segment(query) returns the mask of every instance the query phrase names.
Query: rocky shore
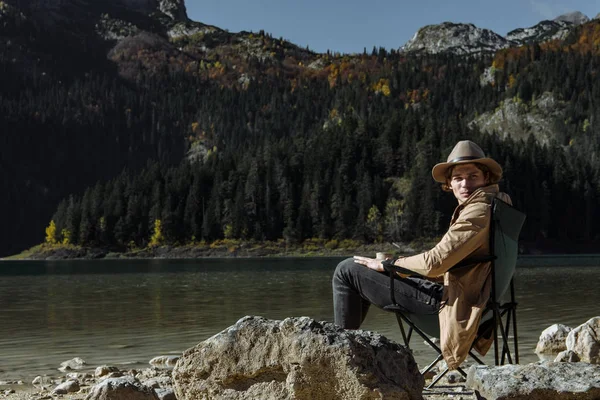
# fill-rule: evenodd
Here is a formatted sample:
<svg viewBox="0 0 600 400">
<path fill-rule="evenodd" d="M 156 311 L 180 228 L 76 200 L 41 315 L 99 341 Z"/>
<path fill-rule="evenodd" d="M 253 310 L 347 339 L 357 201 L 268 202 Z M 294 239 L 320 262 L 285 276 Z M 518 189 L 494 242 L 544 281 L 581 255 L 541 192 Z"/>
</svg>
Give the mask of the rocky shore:
<svg viewBox="0 0 600 400">
<path fill-rule="evenodd" d="M 94 367 L 89 365 L 82 359 L 78 357 L 66 361 L 57 367 L 57 374 L 50 376 L 46 375 L 35 377 L 30 383 L 21 380 L 13 381 L 0 381 L 0 399 L 15 400 L 47 400 L 60 398 L 73 400 L 123 398 L 137 399 L 145 393 L 145 398 L 151 399 L 170 400 L 176 400 L 173 389 L 172 370 L 179 357 L 175 356 L 157 356 L 149 361 L 149 367 L 141 370 L 129 369 L 120 369 L 114 366 L 104 365 Z M 132 391 L 140 394 L 131 398 Z M 106 395 L 109 390 L 113 395 Z"/>
<path fill-rule="evenodd" d="M 438 400 L 445 399 L 464 400 L 479 399 L 590 400 L 600 398 L 600 317 L 596 317 L 575 328 L 553 325 L 542 332 L 536 351 L 541 353 L 558 354 L 555 360 L 519 365 L 492 366 L 462 365 L 468 372 L 466 379 L 456 372 L 449 372 L 432 391 L 424 388 L 432 376 L 422 376 L 410 351 L 375 332 L 345 330 L 327 322 L 319 322 L 307 317 L 289 318 L 281 321 L 249 316 L 241 319 L 234 325 L 176 356 L 158 356 L 149 361 L 149 368 L 124 370 L 110 365 L 91 367 L 78 357 L 61 363 L 55 376 L 38 376 L 31 382 L 13 381 L 0 383 L 0 399 L 27 400 L 71 399 L 76 400 L 113 400 L 282 399 L 310 400 L 315 399 L 421 399 Z"/>
</svg>

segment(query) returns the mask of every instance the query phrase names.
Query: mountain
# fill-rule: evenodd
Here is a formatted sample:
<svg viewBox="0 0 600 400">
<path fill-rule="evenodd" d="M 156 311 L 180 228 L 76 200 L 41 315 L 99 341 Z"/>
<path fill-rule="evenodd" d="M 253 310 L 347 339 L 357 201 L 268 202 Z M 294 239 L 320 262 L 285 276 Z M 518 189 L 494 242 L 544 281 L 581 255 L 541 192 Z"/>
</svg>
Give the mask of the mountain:
<svg viewBox="0 0 600 400">
<path fill-rule="evenodd" d="M 554 21 L 562 22 L 566 22 L 575 25 L 580 25 L 586 23 L 590 21 L 589 17 L 578 11 L 574 11 L 574 12 L 567 13 L 559 16 L 554 19 Z"/>
<path fill-rule="evenodd" d="M 429 25 L 419 29 L 415 35 L 405 45 L 401 47 L 400 51 L 407 52 L 421 52 L 433 54 L 444 52 L 451 52 L 459 55 L 476 54 L 486 52 L 494 52 L 498 50 L 509 46 L 510 44 L 506 39 L 490 30 L 478 28 L 471 24 L 460 24 L 447 22 L 437 25 Z"/>
<path fill-rule="evenodd" d="M 522 45 L 530 43 L 539 43 L 556 39 L 562 40 L 570 33 L 573 27 L 572 23 L 561 20 L 550 21 L 546 20 L 528 28 L 518 28 L 507 33 L 506 39 L 514 45 Z"/>
<path fill-rule="evenodd" d="M 527 28 L 519 28 L 508 32 L 506 38 L 514 45 L 522 45 L 535 42 L 540 43 L 556 39 L 561 40 L 565 39 L 570 32 L 577 26 L 589 22 L 589 18 L 580 12 L 572 12 L 558 17 L 553 20 L 544 20 L 534 26 Z"/>
<path fill-rule="evenodd" d="M 492 53 L 500 49 L 515 46 L 519 46 L 529 43 L 540 43 L 557 39 L 564 40 L 575 27 L 591 20 L 580 12 L 572 12 L 558 17 L 551 21 L 545 20 L 529 28 L 518 28 L 509 32 L 504 38 L 490 30 L 478 28 L 472 24 L 459 24 L 448 22 L 436 25 L 430 25 L 420 28 L 415 34 L 400 50 L 405 52 L 437 54 L 447 52 L 459 55 L 487 53 Z"/>
</svg>

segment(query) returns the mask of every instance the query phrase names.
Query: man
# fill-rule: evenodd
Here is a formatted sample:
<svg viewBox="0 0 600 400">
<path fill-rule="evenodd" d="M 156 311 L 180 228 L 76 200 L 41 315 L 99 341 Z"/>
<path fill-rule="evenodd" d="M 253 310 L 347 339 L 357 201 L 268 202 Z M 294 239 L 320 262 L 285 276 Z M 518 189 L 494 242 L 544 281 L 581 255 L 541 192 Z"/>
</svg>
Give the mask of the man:
<svg viewBox="0 0 600 400">
<path fill-rule="evenodd" d="M 447 233 L 433 249 L 417 255 L 397 259 L 394 264 L 431 279 L 399 275 L 394 284 L 396 302 L 412 313 L 439 314 L 440 330 L 440 345 L 445 361 L 450 369 L 457 369 L 466 357 L 477 332 L 482 312 L 489 298 L 491 290 L 490 262 L 482 262 L 456 273 L 448 270 L 466 258 L 475 259 L 489 255 L 489 232 L 492 199 L 497 198 L 510 203 L 509 195 L 499 192 L 498 182 L 502 176 L 502 168 L 495 160 L 486 157 L 482 149 L 472 141 L 459 141 L 448 157 L 447 162 L 434 165 L 432 172 L 434 180 L 442 184 L 442 188 L 453 193 L 458 202 Z M 343 261 L 337 266 L 333 279 L 333 290 L 335 323 L 347 329 L 358 329 L 363 321 L 371 304 L 381 307 L 391 304 L 389 276 L 385 273 L 380 260 L 356 256 Z M 489 342 L 482 350 L 484 354 L 489 348 Z"/>
</svg>

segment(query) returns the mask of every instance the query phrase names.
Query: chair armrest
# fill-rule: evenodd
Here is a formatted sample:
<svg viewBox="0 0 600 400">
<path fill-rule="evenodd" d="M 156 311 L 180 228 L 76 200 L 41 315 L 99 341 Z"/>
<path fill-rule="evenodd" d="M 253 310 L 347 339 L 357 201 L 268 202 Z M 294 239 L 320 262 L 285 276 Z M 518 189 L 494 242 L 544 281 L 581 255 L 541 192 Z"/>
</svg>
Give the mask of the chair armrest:
<svg viewBox="0 0 600 400">
<path fill-rule="evenodd" d="M 397 256 L 396 258 L 388 259 L 381 262 L 381 263 L 383 267 L 386 271 L 387 272 L 391 274 L 396 273 L 400 273 L 406 275 L 421 275 L 415 272 L 405 268 L 394 265 L 395 261 L 399 259 L 398 258 Z"/>
<path fill-rule="evenodd" d="M 381 262 L 382 265 L 385 271 L 389 273 L 390 281 L 390 297 L 394 306 L 399 306 L 397 302 L 396 303 L 394 288 L 395 278 L 397 277 L 397 273 L 408 275 L 420 275 L 412 271 L 405 268 L 394 265 L 395 261 L 398 260 L 398 256 L 394 258 L 385 260 Z"/>
<path fill-rule="evenodd" d="M 384 269 L 390 276 L 390 297 L 394 305 L 398 305 L 395 299 L 394 286 L 394 282 L 398 273 L 406 275 L 415 275 L 421 277 L 426 277 L 413 271 L 405 268 L 394 265 L 395 261 L 398 260 L 398 256 L 394 258 L 388 259 L 381 262 Z M 457 270 L 472 266 L 480 263 L 493 261 L 498 257 L 490 255 L 481 257 L 464 259 L 449 269 L 452 270 Z"/>
</svg>

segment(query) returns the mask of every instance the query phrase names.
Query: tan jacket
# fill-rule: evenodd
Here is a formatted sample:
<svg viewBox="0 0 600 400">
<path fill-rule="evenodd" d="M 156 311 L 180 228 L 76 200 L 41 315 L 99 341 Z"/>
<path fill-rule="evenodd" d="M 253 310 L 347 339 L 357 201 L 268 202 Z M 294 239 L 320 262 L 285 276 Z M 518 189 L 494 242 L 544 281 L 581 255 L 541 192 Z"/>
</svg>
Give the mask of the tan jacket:
<svg viewBox="0 0 600 400">
<path fill-rule="evenodd" d="M 489 256 L 489 231 L 491 215 L 491 203 L 493 198 L 497 197 L 511 205 L 510 196 L 499 191 L 498 185 L 490 185 L 477 190 L 466 200 L 455 209 L 449 229 L 439 243 L 432 250 L 413 256 L 399 259 L 395 264 L 427 277 L 437 277 L 443 275 L 444 287 L 442 306 L 439 314 L 441 351 L 450 370 L 458 368 L 465 359 L 475 338 L 482 314 L 491 293 L 490 262 L 481 263 L 471 268 L 464 268 L 457 271 L 447 271 L 463 259 Z M 489 344 L 483 351 L 489 349 Z"/>
</svg>

